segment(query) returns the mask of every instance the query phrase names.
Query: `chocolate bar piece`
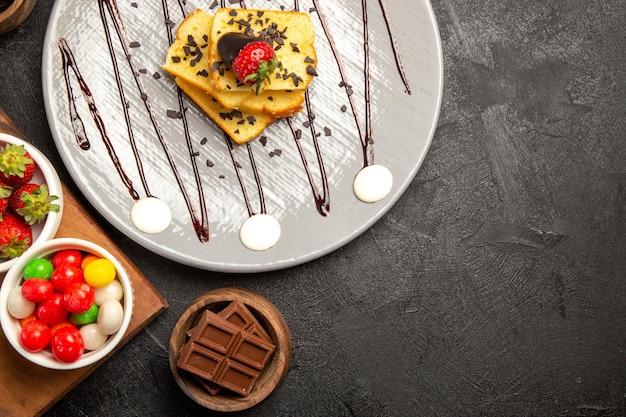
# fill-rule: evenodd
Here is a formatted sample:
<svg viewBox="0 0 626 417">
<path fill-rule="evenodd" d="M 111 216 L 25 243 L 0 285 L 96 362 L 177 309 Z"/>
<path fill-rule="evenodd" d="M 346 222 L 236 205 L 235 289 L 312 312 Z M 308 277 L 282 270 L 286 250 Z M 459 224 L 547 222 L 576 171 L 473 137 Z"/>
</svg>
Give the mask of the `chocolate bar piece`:
<svg viewBox="0 0 626 417">
<path fill-rule="evenodd" d="M 231 390 L 245 396 L 249 394 L 253 386 L 261 372 L 230 359 L 226 359 L 222 368 L 222 371 L 216 376 L 215 383 Z"/>
<path fill-rule="evenodd" d="M 234 300 L 227 307 L 218 313 L 218 315 L 224 318 L 231 323 L 248 331 L 260 337 L 270 344 L 272 340 L 263 327 L 245 305 L 244 303 L 239 300 Z"/>
<path fill-rule="evenodd" d="M 269 337 L 265 331 L 259 333 L 257 327 L 263 329 L 258 322 L 245 306 L 239 302 L 233 302 L 223 311 L 219 315 L 207 309 L 203 312 L 197 325 L 189 331 L 189 339 L 181 350 L 177 366 L 211 383 L 229 389 L 242 395 L 248 395 L 254 384 L 275 350 L 275 345 L 262 336 Z M 220 390 L 211 385 L 209 392 L 216 393 Z"/>
<path fill-rule="evenodd" d="M 221 365 L 225 358 L 211 350 L 207 349 L 200 345 L 193 343 L 187 343 L 181 351 L 177 364 L 178 367 L 187 371 L 195 375 L 208 380 L 212 380 L 217 373 L 221 370 Z"/>
<path fill-rule="evenodd" d="M 231 351 L 233 346 L 239 337 L 240 329 L 231 325 L 230 323 L 224 320 L 215 320 L 213 318 L 201 320 L 201 327 L 190 336 L 193 341 L 203 345 L 223 354 L 226 355 Z M 215 314 L 207 310 L 203 317 L 206 317 L 208 313 L 217 317 Z"/>
<path fill-rule="evenodd" d="M 269 360 L 275 348 L 275 345 L 267 343 L 254 334 L 246 332 L 240 332 L 241 337 L 237 341 L 231 352 L 230 357 L 259 370 L 263 369 Z"/>
</svg>

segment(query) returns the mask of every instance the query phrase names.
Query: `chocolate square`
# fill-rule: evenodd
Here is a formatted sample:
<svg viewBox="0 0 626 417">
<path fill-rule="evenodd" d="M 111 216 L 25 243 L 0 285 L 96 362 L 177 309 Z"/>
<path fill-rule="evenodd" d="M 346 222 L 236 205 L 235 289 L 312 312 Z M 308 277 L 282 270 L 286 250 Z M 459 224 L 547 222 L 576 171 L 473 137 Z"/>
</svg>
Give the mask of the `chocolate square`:
<svg viewBox="0 0 626 417">
<path fill-rule="evenodd" d="M 225 364 L 222 369 L 215 382 L 222 386 L 242 395 L 245 396 L 249 394 L 260 373 L 260 372 L 231 360 L 226 358 Z"/>
<path fill-rule="evenodd" d="M 234 327 L 229 323 L 222 320 L 215 320 L 219 317 L 207 309 L 202 317 L 201 322 L 202 327 L 197 326 L 191 338 L 196 342 L 213 349 L 225 355 L 227 355 L 238 338 L 239 332 L 238 328 Z"/>
<path fill-rule="evenodd" d="M 225 357 L 209 349 L 207 349 L 202 346 L 192 343 L 188 343 L 181 351 L 180 356 L 177 362 L 177 366 L 182 369 L 207 380 L 211 380 L 222 370 L 220 369 L 225 359 Z"/>
<path fill-rule="evenodd" d="M 217 314 L 231 323 L 248 331 L 260 337 L 269 343 L 273 343 L 271 338 L 249 309 L 248 309 L 244 303 L 239 300 L 234 300 L 227 307 Z"/>
<path fill-rule="evenodd" d="M 260 370 L 262 370 L 269 360 L 275 349 L 274 345 L 267 343 L 262 339 L 250 333 L 241 333 L 241 338 L 239 338 L 237 344 L 234 346 L 231 358 L 239 361 Z"/>
</svg>

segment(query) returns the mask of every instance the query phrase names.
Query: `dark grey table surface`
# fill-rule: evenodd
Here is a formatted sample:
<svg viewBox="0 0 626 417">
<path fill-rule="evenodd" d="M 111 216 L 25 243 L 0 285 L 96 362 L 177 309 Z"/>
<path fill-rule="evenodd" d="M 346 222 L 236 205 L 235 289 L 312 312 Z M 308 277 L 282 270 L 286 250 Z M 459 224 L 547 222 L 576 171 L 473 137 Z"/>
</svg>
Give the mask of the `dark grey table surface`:
<svg viewBox="0 0 626 417">
<path fill-rule="evenodd" d="M 319 260 L 286 270 L 255 275 L 227 275 L 196 270 L 164 259 L 131 242 L 94 213 L 127 254 L 169 302 L 169 309 L 46 414 L 50 416 L 168 416 L 215 415 L 190 401 L 177 386 L 169 370 L 166 345 L 178 316 L 195 297 L 216 287 L 239 286 L 264 294 L 283 312 L 293 336 L 293 356 L 288 375 L 276 394 L 240 416 L 611 416 L 626 415 L 626 7 L 623 0 L 500 0 L 433 0 L 442 39 L 445 69 L 444 97 L 438 127 L 426 161 L 404 196 L 377 224 L 353 242 Z M 15 31 L 0 37 L 0 105 L 21 130 L 55 163 L 63 180 L 78 193 L 55 148 L 45 116 L 40 73 L 43 38 L 53 1 L 41 0 L 28 20 Z"/>
</svg>

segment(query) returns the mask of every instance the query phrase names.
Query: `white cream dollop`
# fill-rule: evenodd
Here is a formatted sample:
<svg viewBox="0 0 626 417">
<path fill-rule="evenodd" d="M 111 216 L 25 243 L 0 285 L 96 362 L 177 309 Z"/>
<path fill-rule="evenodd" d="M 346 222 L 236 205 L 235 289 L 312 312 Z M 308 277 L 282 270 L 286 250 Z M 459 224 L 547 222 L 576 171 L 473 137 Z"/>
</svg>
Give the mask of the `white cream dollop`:
<svg viewBox="0 0 626 417">
<path fill-rule="evenodd" d="M 172 216 L 171 210 L 168 205 L 158 198 L 152 197 L 148 197 L 136 201 L 131 210 L 131 221 L 137 229 L 145 233 L 153 234 L 162 233 L 171 224 Z"/>
<path fill-rule="evenodd" d="M 353 188 L 355 195 L 363 202 L 371 203 L 379 201 L 386 197 L 391 190 L 393 183 L 393 177 L 391 171 L 387 168 L 381 165 L 369 165 L 360 170 L 354 179 Z"/>
<path fill-rule="evenodd" d="M 240 230 L 240 239 L 244 246 L 251 250 L 262 251 L 269 249 L 277 243 L 281 235 L 281 228 L 279 223 L 273 216 L 266 214 L 257 214 L 248 218 L 243 224 Z"/>
</svg>

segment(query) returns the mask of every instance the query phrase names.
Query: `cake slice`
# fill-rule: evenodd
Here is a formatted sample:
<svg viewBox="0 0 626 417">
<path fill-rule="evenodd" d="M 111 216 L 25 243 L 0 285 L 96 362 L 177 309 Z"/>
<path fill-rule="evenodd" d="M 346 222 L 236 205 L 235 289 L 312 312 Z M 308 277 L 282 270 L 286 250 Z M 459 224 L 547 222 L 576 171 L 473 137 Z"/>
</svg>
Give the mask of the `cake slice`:
<svg viewBox="0 0 626 417">
<path fill-rule="evenodd" d="M 277 59 L 282 64 L 283 70 L 277 70 L 262 87 L 262 91 L 276 91 L 305 90 L 316 73 L 316 55 L 314 47 L 315 33 L 310 16 L 306 13 L 275 10 L 268 10 L 225 8 L 217 10 L 213 17 L 209 38 L 209 72 L 215 88 L 219 91 L 252 91 L 252 86 L 240 84 L 230 69 L 225 65 L 217 47 L 220 37 L 227 33 L 244 33 L 250 36 L 262 38 L 273 46 Z"/>
<path fill-rule="evenodd" d="M 287 117 L 301 111 L 304 99 L 304 94 L 301 90 L 268 92 L 257 95 L 250 89 L 240 91 L 218 90 L 213 83 L 210 74 L 208 55 L 209 45 L 209 34 L 214 18 L 199 8 L 188 15 L 179 25 L 176 31 L 176 40 L 170 47 L 163 67 L 167 72 L 204 91 L 209 94 L 225 107 L 242 111 L 258 113 L 262 112 L 277 117 Z"/>
<path fill-rule="evenodd" d="M 187 95 L 236 143 L 240 145 L 244 144 L 254 139 L 261 134 L 266 127 L 276 120 L 276 117 L 261 113 L 256 114 L 235 109 L 226 108 L 213 97 L 193 84 L 180 77 L 175 78 L 176 83 L 181 89 Z"/>
</svg>

